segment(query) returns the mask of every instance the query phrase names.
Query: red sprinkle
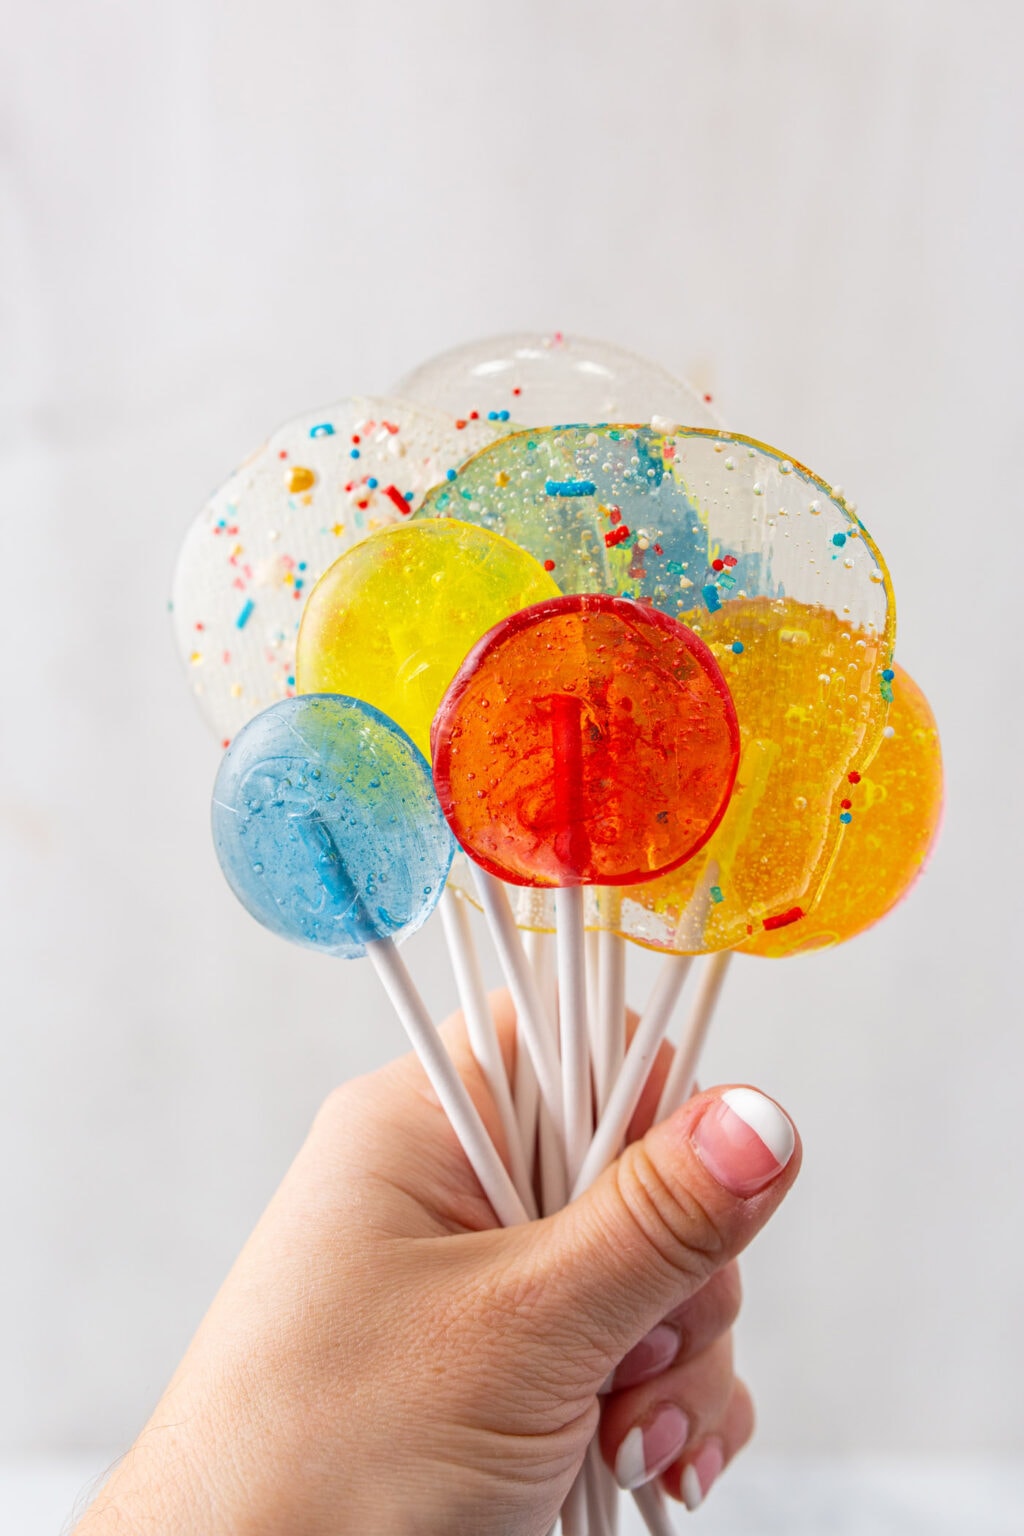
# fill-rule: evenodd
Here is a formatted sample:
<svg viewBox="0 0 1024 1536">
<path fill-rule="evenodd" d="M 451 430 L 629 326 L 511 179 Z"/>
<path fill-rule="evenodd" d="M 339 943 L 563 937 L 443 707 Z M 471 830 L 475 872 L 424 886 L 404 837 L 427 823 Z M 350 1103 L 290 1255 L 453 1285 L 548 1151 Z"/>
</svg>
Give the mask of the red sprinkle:
<svg viewBox="0 0 1024 1536">
<path fill-rule="evenodd" d="M 617 505 L 613 505 L 609 510 L 609 517 L 613 525 L 618 525 L 621 521 L 622 515 L 621 510 Z"/>
<path fill-rule="evenodd" d="M 479 419 L 479 411 L 473 410 L 470 414 L 470 420 L 475 420 Z"/>
<path fill-rule="evenodd" d="M 781 914 L 764 919 L 763 926 L 766 931 L 777 929 L 787 926 L 804 917 L 803 909 L 797 906 Z"/>
<path fill-rule="evenodd" d="M 394 484 L 387 486 L 384 490 L 384 494 L 389 498 L 399 511 L 406 515 L 410 513 L 410 507 L 402 494 Z"/>
<path fill-rule="evenodd" d="M 514 387 L 512 390 L 512 395 L 516 397 L 520 396 L 522 392 L 521 387 Z"/>
<path fill-rule="evenodd" d="M 734 567 L 737 563 L 737 558 L 730 555 L 724 557 L 723 562 L 724 566 L 728 568 Z"/>
<path fill-rule="evenodd" d="M 861 776 L 859 772 L 853 769 L 848 775 L 848 781 L 853 784 L 858 784 L 861 780 Z"/>
<path fill-rule="evenodd" d="M 725 567 L 725 562 L 721 559 L 716 559 L 712 561 L 712 568 L 716 571 L 722 571 Z"/>
<path fill-rule="evenodd" d="M 852 801 L 847 798 L 841 801 L 841 806 L 843 810 L 847 810 L 851 809 L 852 805 Z"/>
<path fill-rule="evenodd" d="M 464 419 L 460 419 L 455 422 L 456 429 L 461 431 L 465 429 L 467 425 L 467 421 Z"/>
<path fill-rule="evenodd" d="M 623 524 L 610 530 L 604 534 L 604 540 L 607 548 L 611 548 L 621 543 L 630 536 L 630 531 L 627 525 Z"/>
<path fill-rule="evenodd" d="M 656 543 L 653 547 L 653 551 L 656 555 L 661 556 L 665 553 L 661 545 Z"/>
<path fill-rule="evenodd" d="M 705 403 L 711 403 L 713 396 L 709 393 L 705 393 L 703 397 Z"/>
<path fill-rule="evenodd" d="M 280 450 L 278 455 L 280 459 L 285 459 L 289 456 L 286 450 Z"/>
<path fill-rule="evenodd" d="M 550 572 L 555 569 L 555 563 L 553 560 L 549 559 L 543 562 L 544 568 L 546 571 Z"/>
</svg>

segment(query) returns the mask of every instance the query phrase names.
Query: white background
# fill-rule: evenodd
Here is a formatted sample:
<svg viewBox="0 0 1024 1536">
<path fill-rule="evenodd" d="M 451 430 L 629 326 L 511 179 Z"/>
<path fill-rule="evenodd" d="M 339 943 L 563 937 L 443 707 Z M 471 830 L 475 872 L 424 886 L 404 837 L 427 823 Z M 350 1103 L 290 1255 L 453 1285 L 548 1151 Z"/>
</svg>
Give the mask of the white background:
<svg viewBox="0 0 1024 1536">
<path fill-rule="evenodd" d="M 788 1452 L 931 1454 L 1020 1451 L 1024 1018 L 1018 975 L 1022 875 L 1021 305 L 1022 9 L 1013 5 L 847 0 L 350 4 L 350 0 L 50 4 L 11 14 L 4 25 L 0 243 L 3 591 L 0 1391 L 0 1447 L 9 1456 L 117 1448 L 135 1433 L 329 1086 L 403 1049 L 370 972 L 288 948 L 254 925 L 226 890 L 209 845 L 208 797 L 219 754 L 194 708 L 171 641 L 165 605 L 178 541 L 210 490 L 283 419 L 348 392 L 381 392 L 428 354 L 480 334 L 554 327 L 618 341 L 696 379 L 735 426 L 776 444 L 848 489 L 891 564 L 900 609 L 899 657 L 931 695 L 945 739 L 949 811 L 935 862 L 905 908 L 844 950 L 781 964 L 737 963 L 708 1055 L 705 1080 L 750 1080 L 780 1097 L 804 1131 L 806 1166 L 792 1198 L 750 1254 L 739 1357 L 761 1406 L 761 1447 Z M 407 956 L 438 1011 L 453 997 L 431 932 L 410 943 Z M 638 958 L 630 990 L 640 1000 L 652 971 Z"/>
</svg>

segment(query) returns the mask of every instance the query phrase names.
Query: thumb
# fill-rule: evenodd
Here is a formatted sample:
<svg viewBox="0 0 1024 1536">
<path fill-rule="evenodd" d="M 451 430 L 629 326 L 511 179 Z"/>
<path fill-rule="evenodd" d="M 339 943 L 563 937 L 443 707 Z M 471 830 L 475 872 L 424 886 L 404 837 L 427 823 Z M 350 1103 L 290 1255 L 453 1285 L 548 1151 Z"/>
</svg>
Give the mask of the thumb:
<svg viewBox="0 0 1024 1536">
<path fill-rule="evenodd" d="M 750 1087 L 728 1087 L 701 1093 L 627 1149 L 589 1191 L 555 1216 L 534 1226 L 529 1261 L 534 1276 L 543 1275 L 541 1308 L 554 1338 L 579 1341 L 570 1345 L 577 1367 L 585 1362 L 598 1383 L 645 1334 L 740 1252 L 776 1209 L 796 1177 L 800 1160 L 798 1139 L 790 1120 L 772 1100 Z M 530 1229 L 518 1228 L 525 1242 Z"/>
</svg>

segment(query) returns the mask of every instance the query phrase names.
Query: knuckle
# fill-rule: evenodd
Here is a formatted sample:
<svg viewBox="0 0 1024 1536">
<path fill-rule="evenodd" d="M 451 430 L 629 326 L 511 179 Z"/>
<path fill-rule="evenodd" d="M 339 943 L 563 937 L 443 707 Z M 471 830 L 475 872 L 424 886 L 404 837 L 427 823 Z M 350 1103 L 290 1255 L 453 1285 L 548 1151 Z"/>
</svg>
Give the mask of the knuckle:
<svg viewBox="0 0 1024 1536">
<path fill-rule="evenodd" d="M 618 1161 L 616 1168 L 618 1191 L 623 1206 L 634 1227 L 668 1270 L 697 1289 L 720 1267 L 725 1249 L 725 1240 L 713 1217 L 682 1181 L 662 1172 L 640 1142 Z"/>
</svg>

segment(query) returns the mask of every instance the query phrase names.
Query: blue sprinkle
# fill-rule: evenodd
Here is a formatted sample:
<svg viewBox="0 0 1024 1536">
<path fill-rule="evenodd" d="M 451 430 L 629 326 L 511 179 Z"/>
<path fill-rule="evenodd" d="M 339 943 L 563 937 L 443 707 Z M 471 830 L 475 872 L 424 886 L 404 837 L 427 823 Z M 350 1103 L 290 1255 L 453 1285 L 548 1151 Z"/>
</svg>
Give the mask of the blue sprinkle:
<svg viewBox="0 0 1024 1536">
<path fill-rule="evenodd" d="M 837 547 L 842 547 L 845 543 L 847 539 L 847 535 L 842 532 L 837 532 L 832 537 L 832 544 Z"/>
<path fill-rule="evenodd" d="M 498 413 L 497 419 L 503 422 L 510 420 L 510 412 L 507 410 L 503 410 Z"/>
<path fill-rule="evenodd" d="M 413 491 L 408 491 L 403 494 L 403 498 L 407 503 L 411 503 L 414 499 L 414 495 Z"/>
<path fill-rule="evenodd" d="M 244 628 L 248 621 L 254 609 L 255 605 L 254 601 L 250 599 L 245 602 L 236 620 L 236 627 L 240 630 Z"/>
<path fill-rule="evenodd" d="M 890 668 L 887 668 L 882 671 L 881 677 L 887 682 L 893 682 L 895 675 L 894 670 Z"/>
<path fill-rule="evenodd" d="M 316 438 L 333 435 L 336 431 L 331 423 L 322 423 L 312 427 L 309 434 L 311 438 Z"/>
<path fill-rule="evenodd" d="M 373 491 L 377 488 L 379 483 L 376 477 L 371 476 L 367 480 L 367 487 Z"/>
<path fill-rule="evenodd" d="M 734 654 L 739 655 L 743 654 L 745 648 L 743 643 L 737 640 L 732 643 L 731 649 Z"/>
<path fill-rule="evenodd" d="M 304 586 L 304 581 L 300 579 L 296 579 L 294 583 L 294 587 L 296 591 L 301 590 Z"/>
<path fill-rule="evenodd" d="M 305 570 L 307 567 L 307 562 L 301 560 L 298 564 L 298 570 Z"/>
<path fill-rule="evenodd" d="M 361 457 L 359 448 L 352 448 L 349 455 L 353 460 L 357 460 Z"/>
<path fill-rule="evenodd" d="M 457 471 L 453 468 L 449 468 L 446 473 L 446 477 L 448 481 L 452 481 L 456 479 L 457 475 Z"/>
<path fill-rule="evenodd" d="M 709 613 L 715 613 L 721 608 L 721 602 L 719 593 L 717 587 L 713 584 L 707 584 L 702 589 L 702 595 Z"/>
<path fill-rule="evenodd" d="M 850 824 L 852 820 L 852 816 L 850 812 L 843 812 L 840 816 L 841 823 L 846 824 Z"/>
<path fill-rule="evenodd" d="M 295 686 L 295 678 L 293 675 L 289 675 L 286 680 L 289 686 Z"/>
<path fill-rule="evenodd" d="M 880 686 L 881 698 L 888 703 L 892 703 L 894 696 L 893 689 L 891 683 L 883 680 Z"/>
<path fill-rule="evenodd" d="M 709 894 L 714 904 L 718 904 L 724 900 L 724 896 L 720 886 L 715 885 L 710 888 Z"/>
<path fill-rule="evenodd" d="M 499 418 L 499 413 L 493 410 L 488 412 L 487 420 L 491 421 L 497 421 Z"/>
<path fill-rule="evenodd" d="M 555 481 L 550 479 L 545 482 L 545 493 L 550 496 L 581 497 L 594 495 L 596 491 L 596 485 L 593 481 L 581 480 Z"/>
</svg>

